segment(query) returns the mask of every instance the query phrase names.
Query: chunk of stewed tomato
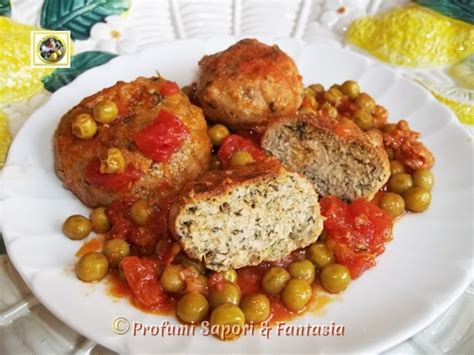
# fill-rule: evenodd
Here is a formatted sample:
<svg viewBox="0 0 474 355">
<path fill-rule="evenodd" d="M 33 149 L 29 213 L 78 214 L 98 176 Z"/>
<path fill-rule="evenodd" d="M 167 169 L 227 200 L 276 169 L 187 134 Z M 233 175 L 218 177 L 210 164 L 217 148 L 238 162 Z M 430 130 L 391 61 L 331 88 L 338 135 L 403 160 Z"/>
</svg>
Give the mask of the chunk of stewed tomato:
<svg viewBox="0 0 474 355">
<path fill-rule="evenodd" d="M 103 174 L 99 172 L 100 164 L 100 159 L 95 159 L 90 162 L 87 166 L 84 173 L 85 178 L 88 183 L 95 187 L 102 188 L 112 192 L 122 191 L 123 190 L 130 187 L 131 183 L 137 180 L 141 177 L 141 172 L 133 167 L 132 165 L 128 165 L 124 171 L 120 173 L 112 174 Z"/>
<path fill-rule="evenodd" d="M 179 91 L 179 87 L 175 82 L 169 81 L 165 81 L 162 85 L 160 89 L 160 94 L 164 96 L 172 95 L 178 93 Z"/>
<path fill-rule="evenodd" d="M 166 300 L 166 294 L 160 285 L 157 271 L 158 263 L 156 260 L 148 258 L 133 256 L 122 258 L 121 264 L 126 280 L 133 294 L 137 300 L 145 306 L 150 307 L 155 307 L 163 304 Z"/>
<path fill-rule="evenodd" d="M 160 163 L 166 162 L 170 159 L 171 155 L 181 148 L 185 140 L 189 135 L 189 130 L 179 118 L 173 114 L 165 110 L 160 110 L 154 122 L 150 124 L 136 133 L 134 139 L 135 142 L 140 151 L 148 158 Z"/>
<path fill-rule="evenodd" d="M 328 236 L 328 247 L 334 251 L 337 261 L 350 269 L 352 279 L 358 278 L 365 270 L 375 265 L 375 257 L 380 254 L 385 250 L 385 242 L 389 241 L 392 235 L 393 219 L 389 214 L 376 205 L 363 199 L 358 199 L 351 203 L 347 204 L 338 198 L 333 196 L 324 197 L 320 202 L 321 206 L 321 212 L 326 218 L 324 225 L 325 230 Z"/>
</svg>

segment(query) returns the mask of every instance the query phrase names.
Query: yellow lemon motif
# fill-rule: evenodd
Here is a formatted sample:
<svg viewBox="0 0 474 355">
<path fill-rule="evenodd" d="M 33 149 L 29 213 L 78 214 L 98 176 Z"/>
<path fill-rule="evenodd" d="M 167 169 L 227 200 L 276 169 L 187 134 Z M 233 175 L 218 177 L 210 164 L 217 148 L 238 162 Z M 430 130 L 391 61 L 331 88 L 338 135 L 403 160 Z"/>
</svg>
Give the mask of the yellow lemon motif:
<svg viewBox="0 0 474 355">
<path fill-rule="evenodd" d="M 8 121 L 6 116 L 2 110 L 0 110 L 0 168 L 2 168 L 8 149 L 9 146 L 11 142 L 11 137 L 8 128 Z"/>
<path fill-rule="evenodd" d="M 437 100 L 446 105 L 453 110 L 461 122 L 465 124 L 474 125 L 474 104 L 468 104 L 470 103 L 456 101 L 446 97 L 440 95 L 434 92 L 432 92 L 433 95 Z"/>
<path fill-rule="evenodd" d="M 450 68 L 448 72 L 456 81 L 465 87 L 469 89 L 474 89 L 474 55 L 470 55 L 470 56 L 461 61 L 462 62 L 457 63 Z"/>
<path fill-rule="evenodd" d="M 27 25 L 18 24 L 6 17 L 1 16 L 0 21 L 0 104 L 7 104 L 25 99 L 32 96 L 43 89 L 41 78 L 55 69 L 50 68 L 32 68 L 30 65 L 30 30 L 39 30 L 39 28 Z"/>
<path fill-rule="evenodd" d="M 474 52 L 474 26 L 439 14 L 431 10 L 415 5 L 409 5 L 370 17 L 365 17 L 355 20 L 348 29 L 346 36 L 347 40 L 357 46 L 366 50 L 381 60 L 397 65 L 412 67 L 437 65 L 454 63 Z"/>
</svg>

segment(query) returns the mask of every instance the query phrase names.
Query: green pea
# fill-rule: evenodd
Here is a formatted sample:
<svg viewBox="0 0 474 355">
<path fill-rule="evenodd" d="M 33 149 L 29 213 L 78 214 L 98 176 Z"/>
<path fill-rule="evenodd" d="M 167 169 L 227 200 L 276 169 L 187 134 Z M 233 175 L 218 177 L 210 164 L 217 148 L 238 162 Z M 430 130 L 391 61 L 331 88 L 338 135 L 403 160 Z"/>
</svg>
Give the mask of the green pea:
<svg viewBox="0 0 474 355">
<path fill-rule="evenodd" d="M 237 273 L 234 269 L 230 269 L 224 272 L 223 273 L 223 277 L 227 280 L 231 282 L 236 282 L 238 277 Z"/>
<path fill-rule="evenodd" d="M 400 161 L 396 160 L 391 160 L 390 163 L 390 171 L 392 176 L 395 175 L 403 173 L 407 172 L 406 171 L 404 166 Z"/>
<path fill-rule="evenodd" d="M 406 190 L 413 186 L 413 182 L 411 177 L 409 174 L 405 173 L 400 173 L 402 174 L 398 174 L 391 176 L 387 184 L 388 190 L 395 193 L 399 194 L 403 194 Z"/>
<path fill-rule="evenodd" d="M 106 208 L 104 207 L 99 207 L 94 209 L 91 213 L 90 218 L 92 224 L 93 230 L 97 233 L 104 233 L 110 230 L 111 226 L 106 212 Z"/>
<path fill-rule="evenodd" d="M 306 258 L 313 262 L 316 267 L 320 269 L 329 264 L 334 263 L 335 257 L 333 251 L 329 249 L 325 243 L 315 243 L 308 248 L 306 252 Z"/>
<path fill-rule="evenodd" d="M 177 293 L 183 290 L 184 286 L 184 282 L 182 279 L 180 274 L 183 269 L 182 265 L 175 265 L 171 264 L 171 265 L 166 266 L 162 273 L 160 281 L 162 287 L 165 291 L 173 293 Z"/>
<path fill-rule="evenodd" d="M 120 261 L 126 256 L 130 255 L 130 246 L 125 240 L 117 238 L 113 238 L 115 239 L 110 239 L 105 242 L 104 247 L 102 252 L 105 255 L 109 262 L 111 267 L 117 267 Z"/>
<path fill-rule="evenodd" d="M 240 287 L 237 284 L 229 282 L 225 282 L 219 287 L 211 288 L 209 292 L 209 300 L 212 307 L 215 308 L 223 304 L 228 303 L 232 304 L 239 305 L 241 297 Z"/>
<path fill-rule="evenodd" d="M 357 82 L 352 80 L 347 80 L 342 84 L 341 89 L 342 93 L 346 95 L 351 99 L 356 99 L 360 92 L 360 88 Z"/>
<path fill-rule="evenodd" d="M 131 206 L 130 211 L 130 215 L 132 219 L 136 224 L 141 225 L 145 225 L 150 215 L 150 207 L 147 201 L 145 200 L 138 200 Z"/>
<path fill-rule="evenodd" d="M 354 123 L 356 123 L 362 130 L 366 131 L 372 128 L 373 126 L 373 118 L 369 111 L 359 110 L 355 112 L 353 117 Z"/>
<path fill-rule="evenodd" d="M 94 106 L 93 111 L 93 116 L 96 121 L 100 123 L 106 124 L 111 123 L 117 118 L 118 114 L 118 107 L 114 101 L 110 100 L 106 100 L 98 103 Z"/>
<path fill-rule="evenodd" d="M 90 221 L 86 217 L 79 215 L 73 215 L 68 217 L 63 224 L 62 229 L 63 233 L 69 238 L 73 240 L 80 240 L 85 238 L 91 233 L 92 229 L 92 225 Z"/>
<path fill-rule="evenodd" d="M 405 201 L 406 208 L 410 211 L 415 212 L 422 212 L 426 210 L 429 206 L 431 202 L 431 196 L 430 192 L 420 187 L 414 187 L 410 188 L 404 192 L 403 197 Z"/>
<path fill-rule="evenodd" d="M 425 169 L 416 169 L 412 175 L 413 182 L 414 186 L 416 186 L 424 189 L 430 192 L 434 184 L 434 177 L 433 175 L 429 170 Z"/>
<path fill-rule="evenodd" d="M 280 293 L 283 289 L 288 281 L 289 281 L 291 277 L 287 270 L 281 267 L 272 267 L 266 271 L 263 277 L 262 282 L 262 286 L 266 293 L 275 295 Z"/>
<path fill-rule="evenodd" d="M 314 281 L 315 277 L 315 269 L 313 264 L 311 261 L 304 259 L 305 260 L 295 261 L 293 262 L 289 265 L 288 270 L 291 276 L 294 278 L 302 279 L 306 281 L 311 284 Z"/>
<path fill-rule="evenodd" d="M 320 280 L 321 284 L 325 289 L 331 293 L 337 293 L 341 292 L 347 288 L 350 283 L 351 279 L 349 270 L 344 266 L 340 264 L 335 263 L 325 266 L 320 273 Z"/>
<path fill-rule="evenodd" d="M 310 285 L 307 281 L 300 279 L 290 279 L 286 285 L 282 293 L 281 297 L 284 304 L 289 310 L 296 312 L 300 311 L 307 305 L 310 300 L 312 296 L 312 289 Z"/>
<path fill-rule="evenodd" d="M 208 313 L 209 309 L 209 305 L 207 300 L 202 294 L 198 293 L 186 293 L 178 302 L 176 308 L 176 312 L 178 317 L 182 320 L 188 323 L 196 323 L 204 320 Z"/>
<path fill-rule="evenodd" d="M 398 216 L 402 215 L 405 210 L 405 203 L 403 197 L 395 193 L 385 192 L 380 200 L 379 206 L 384 210 L 389 213 L 394 217 L 398 217 Z"/>
<path fill-rule="evenodd" d="M 104 278 L 108 274 L 109 264 L 107 258 L 103 254 L 96 252 L 89 252 L 81 257 L 75 267 L 75 272 L 78 278 L 85 282 L 89 282 L 98 281 Z"/>
<path fill-rule="evenodd" d="M 254 294 L 249 296 L 248 296 L 243 299 L 240 306 L 245 315 L 245 318 L 248 323 L 253 323 L 257 324 L 262 322 L 268 319 L 270 315 L 271 310 L 270 306 L 270 302 L 267 296 L 263 294 Z"/>
<path fill-rule="evenodd" d="M 358 106 L 362 109 L 370 113 L 371 113 L 375 106 L 375 102 L 372 97 L 365 93 L 360 93 L 358 97 L 357 97 L 355 101 Z"/>
<path fill-rule="evenodd" d="M 244 328 L 245 322 L 245 316 L 242 310 L 236 305 L 227 303 L 228 304 L 223 304 L 216 308 L 212 311 L 210 319 L 210 323 L 211 327 L 217 328 L 219 330 L 216 336 L 223 340 L 232 340 L 238 338 L 241 334 Z M 234 331 L 240 329 L 240 331 Z"/>
<path fill-rule="evenodd" d="M 219 146 L 221 145 L 223 140 L 230 134 L 229 130 L 225 126 L 221 124 L 218 124 L 213 126 L 208 129 L 208 134 L 214 146 Z"/>
</svg>

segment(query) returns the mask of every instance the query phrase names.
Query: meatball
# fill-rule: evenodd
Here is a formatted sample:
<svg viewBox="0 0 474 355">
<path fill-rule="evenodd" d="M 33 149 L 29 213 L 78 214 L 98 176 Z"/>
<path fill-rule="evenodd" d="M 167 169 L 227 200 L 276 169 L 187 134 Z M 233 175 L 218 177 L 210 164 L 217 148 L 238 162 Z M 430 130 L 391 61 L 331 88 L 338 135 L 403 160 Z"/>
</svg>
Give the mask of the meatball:
<svg viewBox="0 0 474 355">
<path fill-rule="evenodd" d="M 354 122 L 335 119 L 320 114 L 304 113 L 294 115 L 283 118 L 269 126 L 262 138 L 262 148 L 282 161 L 283 165 L 290 170 L 299 172 L 312 182 L 319 196 L 333 195 L 343 199 L 352 201 L 358 198 L 372 199 L 379 190 L 387 181 L 390 175 L 390 164 L 381 140 L 370 134 L 363 132 Z"/>
<path fill-rule="evenodd" d="M 191 104 L 185 94 L 181 92 L 176 84 L 158 77 L 148 78 L 141 77 L 129 83 L 119 81 L 114 85 L 84 99 L 62 117 L 54 137 L 55 169 L 65 186 L 73 192 L 87 205 L 93 207 L 110 205 L 117 198 L 140 198 L 156 201 L 163 197 L 176 192 L 187 182 L 194 179 L 209 168 L 211 153 L 211 143 L 207 133 L 207 126 L 201 109 Z"/>
<path fill-rule="evenodd" d="M 203 57 L 199 63 L 199 70 L 197 79 L 195 97 L 197 102 L 201 105 L 207 118 L 214 121 L 222 123 L 236 130 L 246 131 L 251 129 L 258 132 L 262 131 L 268 123 L 279 117 L 295 112 L 301 105 L 303 98 L 304 90 L 301 77 L 293 60 L 276 46 L 269 46 L 252 39 L 244 39 L 224 51 L 211 55 Z"/>
<path fill-rule="evenodd" d="M 273 261 L 280 260 L 296 249 L 305 247 L 316 241 L 322 230 L 323 223 L 318 202 L 318 197 L 310 181 L 294 172 L 290 172 L 283 168 L 277 159 L 268 158 L 245 166 L 209 172 L 189 184 L 180 192 L 171 209 L 169 223 L 171 231 L 189 257 L 203 261 L 208 269 L 219 271 L 259 264 L 263 261 Z"/>
</svg>

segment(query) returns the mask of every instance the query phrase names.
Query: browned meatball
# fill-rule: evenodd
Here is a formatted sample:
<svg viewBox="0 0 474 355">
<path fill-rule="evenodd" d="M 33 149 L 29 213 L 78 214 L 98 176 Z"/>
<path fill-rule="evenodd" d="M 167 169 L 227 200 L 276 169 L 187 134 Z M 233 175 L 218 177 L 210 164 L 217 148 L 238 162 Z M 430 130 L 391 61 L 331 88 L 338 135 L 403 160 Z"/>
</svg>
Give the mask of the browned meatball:
<svg viewBox="0 0 474 355">
<path fill-rule="evenodd" d="M 178 191 L 186 182 L 195 178 L 209 168 L 211 145 L 207 132 L 207 127 L 201 109 L 192 105 L 175 83 L 157 77 L 151 78 L 141 77 L 130 83 L 120 82 L 85 99 L 63 116 L 56 131 L 54 144 L 56 172 L 68 189 L 72 190 L 88 207 L 106 206 L 116 199 L 126 197 L 158 200 L 162 197 Z"/>
<path fill-rule="evenodd" d="M 302 102 L 304 90 L 301 77 L 293 60 L 276 46 L 269 46 L 252 39 L 244 39 L 224 51 L 203 58 L 199 63 L 199 70 L 197 79 L 196 98 L 202 107 L 207 118 L 224 124 L 236 130 L 253 130 L 262 131 L 266 124 L 281 116 L 289 114 L 297 110 Z"/>
</svg>

